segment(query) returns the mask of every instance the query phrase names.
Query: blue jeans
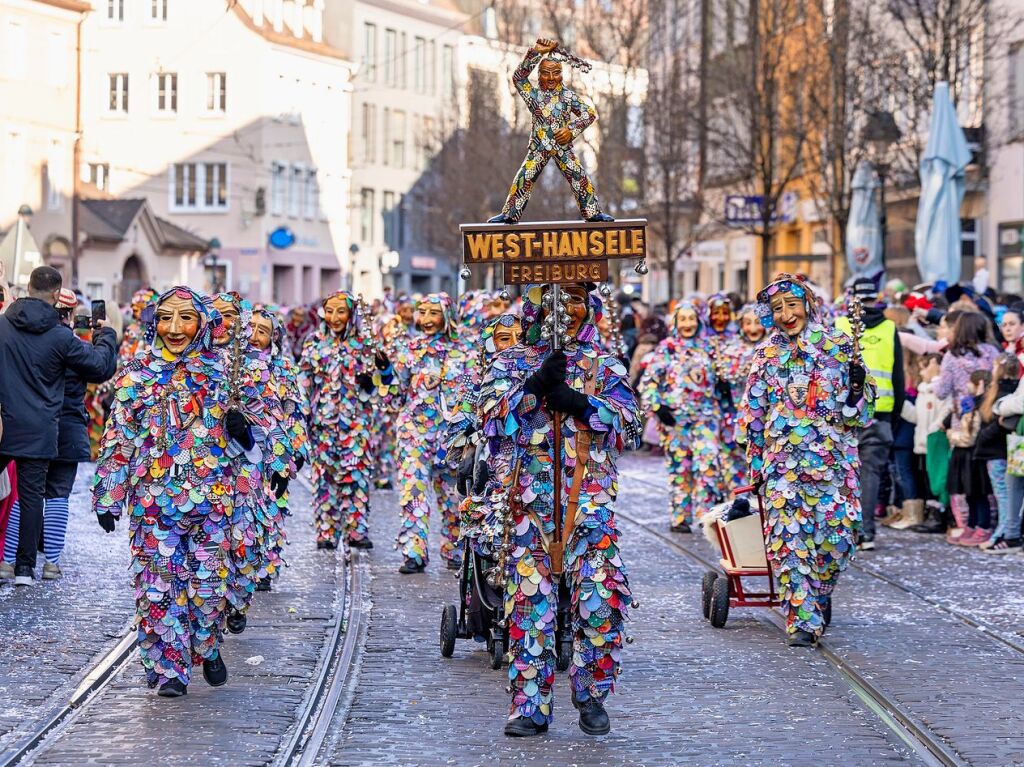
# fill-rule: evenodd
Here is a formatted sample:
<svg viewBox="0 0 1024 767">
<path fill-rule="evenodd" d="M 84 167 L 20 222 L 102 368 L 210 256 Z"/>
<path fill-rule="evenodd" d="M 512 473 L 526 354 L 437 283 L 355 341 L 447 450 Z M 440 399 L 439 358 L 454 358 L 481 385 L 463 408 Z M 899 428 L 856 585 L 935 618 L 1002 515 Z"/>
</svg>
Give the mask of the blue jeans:
<svg viewBox="0 0 1024 767">
<path fill-rule="evenodd" d="M 913 468 L 914 456 L 911 448 L 893 449 L 893 460 L 891 464 L 894 471 L 894 477 L 898 490 L 897 496 L 903 501 L 918 499 L 922 497 L 918 492 Z"/>
<path fill-rule="evenodd" d="M 1007 486 L 1007 496 L 1008 500 L 1005 526 L 1001 516 L 1000 522 L 1001 534 L 1003 538 L 1012 539 L 1021 537 L 1022 506 L 1024 506 L 1024 477 L 1018 477 L 1008 474 L 1006 478 Z"/>
</svg>

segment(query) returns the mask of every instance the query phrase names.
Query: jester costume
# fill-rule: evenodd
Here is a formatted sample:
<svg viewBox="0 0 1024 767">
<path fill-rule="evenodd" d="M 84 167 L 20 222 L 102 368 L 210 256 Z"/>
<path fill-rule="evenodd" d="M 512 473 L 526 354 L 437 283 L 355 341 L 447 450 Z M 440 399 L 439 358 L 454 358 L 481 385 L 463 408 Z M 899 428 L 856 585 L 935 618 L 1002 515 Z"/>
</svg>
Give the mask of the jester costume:
<svg viewBox="0 0 1024 767">
<path fill-rule="evenodd" d="M 229 440 L 224 421 L 227 404 L 222 357 L 213 349 L 212 336 L 219 319 L 193 290 L 179 286 L 160 296 L 159 304 L 172 297 L 189 300 L 200 318 L 199 331 L 183 353 L 173 354 L 156 334 L 156 321 L 152 308 L 143 317 L 144 332 L 139 353 L 127 362 L 117 382 L 113 407 L 102 442 L 93 485 L 93 506 L 98 515 L 119 518 L 123 509 L 128 509 L 139 653 L 151 688 L 175 680 L 187 686 L 193 666 L 217 656 L 232 567 L 229 524 L 235 509 L 228 478 Z"/>
<path fill-rule="evenodd" d="M 658 427 L 671 481 L 670 510 L 672 528 L 685 533 L 695 519 L 723 499 L 723 446 L 721 434 L 722 410 L 716 389 L 718 382 L 706 339 L 701 338 L 701 327 L 707 326 L 703 305 L 685 299 L 677 306 L 669 334 L 646 358 L 638 389 L 644 407 L 659 417 Z M 682 336 L 677 327 L 679 314 L 685 310 L 697 314 L 698 329 L 689 339 Z"/>
<path fill-rule="evenodd" d="M 746 378 L 740 372 L 740 360 L 736 343 L 739 336 L 735 323 L 731 321 L 720 331 L 713 327 L 710 318 L 705 333 L 707 348 L 712 359 L 715 372 L 722 388 L 719 398 L 722 414 L 720 431 L 721 445 L 721 463 L 723 474 L 724 491 L 728 493 L 745 484 L 746 470 L 745 450 L 736 440 L 737 405 L 740 401 Z M 732 314 L 731 299 L 723 293 L 716 293 L 707 298 L 707 312 L 728 311 L 730 318 Z"/>
<path fill-rule="evenodd" d="M 513 74 L 513 83 L 530 111 L 532 118 L 532 128 L 526 156 L 512 183 L 500 217 L 511 223 L 518 222 L 529 200 L 533 185 L 549 161 L 553 158 L 572 190 L 582 217 L 588 221 L 602 216 L 595 190 L 571 144 L 562 145 L 554 138 L 555 131 L 563 127 L 571 130 L 573 141 L 596 120 L 596 111 L 574 91 L 560 84 L 551 90 L 534 87 L 529 80 L 530 75 L 545 56 L 531 48 Z"/>
<path fill-rule="evenodd" d="M 230 604 L 227 626 L 234 632 L 240 631 L 244 624 L 235 622 L 248 608 L 259 581 L 272 576 L 281 565 L 280 556 L 274 551 L 275 533 L 278 526 L 279 509 L 267 493 L 265 484 L 268 473 L 288 473 L 291 463 L 287 439 L 283 431 L 284 413 L 279 395 L 272 384 L 269 364 L 251 344 L 253 306 L 235 293 L 221 293 L 212 298 L 233 305 L 239 315 L 229 330 L 222 325 L 215 333 L 215 342 L 222 359 L 229 395 L 250 424 L 254 438 L 253 448 L 233 454 L 227 473 L 229 486 L 234 492 L 234 512 L 230 524 L 233 568 L 228 597 Z"/>
<path fill-rule="evenodd" d="M 397 419 L 397 403 L 386 397 L 379 405 L 385 416 L 371 420 L 371 451 L 374 458 L 374 485 L 380 489 L 391 488 L 392 480 L 396 473 L 396 455 L 397 451 L 395 423 Z M 410 331 L 401 317 L 396 314 L 382 316 L 374 322 L 375 335 L 383 342 L 384 353 L 390 358 L 394 356 L 394 351 L 408 340 Z"/>
<path fill-rule="evenodd" d="M 298 383 L 298 370 L 287 347 L 284 325 L 279 316 L 265 306 L 256 307 L 255 312 L 269 319 L 272 324 L 272 338 L 270 347 L 257 353 L 261 363 L 269 367 L 269 396 L 281 402 L 283 419 L 281 426 L 284 437 L 283 444 L 290 460 L 286 472 L 277 472 L 278 457 L 272 455 L 264 473 L 268 483 L 266 490 L 278 511 L 269 517 L 273 525 L 268 535 L 269 549 L 267 559 L 276 565 L 276 571 L 264 577 L 274 578 L 280 574 L 280 566 L 283 562 L 283 548 L 287 541 L 284 521 L 290 514 L 288 507 L 288 480 L 296 474 L 309 459 L 309 453 L 306 426 L 311 415 L 305 393 Z M 277 482 L 272 479 L 274 471 L 280 476 Z"/>
<path fill-rule="evenodd" d="M 429 561 L 427 546 L 431 505 L 429 495 L 432 487 L 441 517 L 441 557 L 453 567 L 459 562 L 459 555 L 456 546 L 459 536 L 459 521 L 456 501 L 453 495 L 455 476 L 447 461 L 443 439 L 447 410 L 455 405 L 452 399 L 454 385 L 463 373 L 468 360 L 457 341 L 455 316 L 451 298 L 445 293 L 431 293 L 420 300 L 418 308 L 431 305 L 442 310 L 442 329 L 431 334 L 420 332 L 410 337 L 406 343 L 398 345 L 393 361 L 398 383 L 397 398 L 392 400 L 400 407 L 396 428 L 399 461 L 401 522 L 395 546 L 401 549 L 408 564 L 420 569 Z"/>
<path fill-rule="evenodd" d="M 355 311 L 355 297 L 346 291 L 335 291 L 321 302 L 319 326 L 306 340 L 300 363 L 299 380 L 309 399 L 311 414 L 309 431 L 314 491 L 314 516 L 318 545 L 328 548 L 336 547 L 344 534 L 349 543 L 369 543 L 368 519 L 370 482 L 373 478 L 374 462 L 370 446 L 371 428 L 378 399 L 376 390 L 367 392 L 359 384 L 356 377 L 363 373 L 373 375 L 375 387 L 386 386 L 390 381 L 390 373 L 376 369 L 372 351 L 359 325 Z M 338 334 L 329 327 L 324 315 L 324 306 L 333 298 L 343 299 L 349 310 L 349 321 Z"/>
<path fill-rule="evenodd" d="M 869 381 L 861 393 L 851 393 L 850 376 L 852 340 L 837 330 L 822 326 L 817 306 L 804 282 L 788 276 L 769 285 L 757 296 L 768 335 L 756 349 L 739 418 L 741 436 L 745 433 L 750 470 L 766 509 L 765 535 L 768 557 L 782 596 L 789 635 L 801 631 L 817 637 L 822 633 L 836 581 L 854 553 L 855 537 L 861 520 L 856 429 L 864 426 L 873 411 L 873 388 Z M 807 314 L 806 327 L 794 338 L 774 326 L 769 299 L 779 291 L 803 299 Z"/>
<path fill-rule="evenodd" d="M 511 704 L 506 734 L 534 734 L 545 729 L 553 717 L 552 696 L 555 666 L 555 631 L 560 578 L 552 573 L 551 546 L 556 510 L 564 520 L 564 558 L 562 578 L 569 591 L 569 630 L 573 645 L 570 679 L 575 705 L 600 707 L 617 678 L 630 595 L 625 567 L 621 559 L 613 507 L 618 491 L 616 459 L 624 447 L 637 445 L 642 426 L 636 398 L 627 381 L 627 372 L 618 359 L 598 352 L 594 345 L 601 301 L 587 293 L 587 316 L 564 351 L 565 375 L 541 401 L 534 383 L 548 356 L 557 357 L 541 328 L 542 286 L 530 286 L 524 300 L 525 341 L 497 355 L 483 379 L 480 396 L 482 426 L 492 478 L 488 490 L 492 502 L 508 498 L 511 551 L 506 575 L 505 616 L 509 620 Z M 554 391 L 574 404 L 560 415 L 561 454 L 554 457 L 561 468 L 561 509 L 554 509 L 553 428 Z M 518 721 L 534 726 L 534 732 L 509 732 Z"/>
</svg>

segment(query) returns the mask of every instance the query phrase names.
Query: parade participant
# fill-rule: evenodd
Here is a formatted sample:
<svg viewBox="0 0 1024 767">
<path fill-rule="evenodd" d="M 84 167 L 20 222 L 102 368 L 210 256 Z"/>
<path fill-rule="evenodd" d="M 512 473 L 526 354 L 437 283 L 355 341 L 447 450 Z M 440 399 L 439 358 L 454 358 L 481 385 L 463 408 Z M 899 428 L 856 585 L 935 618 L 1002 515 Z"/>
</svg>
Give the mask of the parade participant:
<svg viewBox="0 0 1024 767">
<path fill-rule="evenodd" d="M 720 365 L 729 387 L 731 402 L 737 406 L 743 399 L 753 357 L 758 345 L 765 335 L 765 328 L 762 324 L 755 305 L 749 304 L 740 308 L 736 315 L 739 328 L 722 347 Z M 723 442 L 727 449 L 724 459 L 726 470 L 727 489 L 732 490 L 746 483 L 747 466 L 745 446 L 737 442 L 736 435 L 736 408 L 728 411 L 723 422 Z"/>
<path fill-rule="evenodd" d="M 380 405 L 386 417 L 372 420 L 371 447 L 375 462 L 374 475 L 374 484 L 379 489 L 392 489 L 392 479 L 396 472 L 396 451 L 395 424 L 398 412 L 396 403 L 387 398 Z M 382 343 L 385 355 L 394 356 L 394 350 L 406 342 L 412 331 L 400 314 L 395 314 L 382 318 L 375 326 L 377 336 Z"/>
<path fill-rule="evenodd" d="M 644 408 L 656 417 L 672 486 L 669 502 L 672 531 L 690 534 L 693 519 L 723 500 L 723 445 L 721 433 L 722 409 L 716 368 L 706 340 L 700 336 L 706 326 L 702 305 L 692 300 L 681 300 L 672 317 L 670 333 L 647 358 L 638 389 Z"/>
<path fill-rule="evenodd" d="M 102 529 L 111 533 L 123 509 L 128 509 L 140 657 L 149 682 L 164 698 L 185 695 L 193 667 L 201 662 L 206 681 L 215 687 L 227 682 L 227 671 L 219 652 L 222 618 L 227 604 L 231 563 L 230 518 L 233 512 L 227 453 L 255 445 L 251 430 L 240 410 L 229 408 L 223 357 L 213 347 L 213 332 L 220 318 L 192 289 L 178 286 L 161 295 L 155 307 L 143 313 L 143 346 L 121 372 L 93 483 L 93 505 Z"/>
<path fill-rule="evenodd" d="M 230 521 L 232 568 L 229 584 L 226 626 L 231 633 L 240 634 L 246 627 L 246 614 L 258 583 L 276 570 L 280 563 L 273 560 L 272 544 L 278 510 L 266 491 L 264 475 L 267 467 L 274 473 L 288 471 L 287 441 L 282 428 L 284 417 L 282 403 L 269 384 L 270 376 L 269 368 L 252 345 L 252 304 L 234 292 L 218 293 L 211 299 L 212 307 L 222 316 L 222 323 L 214 333 L 214 345 L 222 356 L 229 405 L 237 408 L 247 420 L 254 444 L 231 455 L 226 476 L 234 497 Z"/>
<path fill-rule="evenodd" d="M 317 325 L 316 313 L 303 305 L 296 305 L 289 310 L 288 317 L 285 327 L 288 351 L 296 362 L 300 358 L 306 339 Z"/>
<path fill-rule="evenodd" d="M 839 575 L 852 557 L 861 517 L 856 434 L 871 417 L 874 389 L 866 380 L 866 370 L 854 357 L 854 341 L 839 331 L 822 325 L 816 302 L 805 282 L 791 275 L 781 275 L 758 294 L 758 307 L 769 334 L 756 350 L 740 414 L 741 437 L 745 434 L 751 478 L 764 502 L 766 513 L 765 537 L 768 559 L 781 592 L 790 646 L 806 646 L 818 640 L 831 610 L 831 596 Z"/>
<path fill-rule="evenodd" d="M 445 450 L 441 440 L 451 397 L 453 384 L 462 374 L 467 363 L 466 355 L 458 344 L 453 303 L 446 293 L 432 293 L 421 299 L 416 307 L 416 328 L 419 332 L 397 348 L 393 362 L 399 385 L 396 403 L 400 408 L 396 428 L 400 481 L 401 524 L 396 544 L 406 558 L 399 573 L 410 574 L 424 572 L 428 559 L 427 544 L 431 506 L 428 494 L 432 487 L 441 517 L 441 555 L 450 569 L 457 569 L 460 562 L 456 545 L 459 535 L 459 525 L 456 503 L 452 495 L 456 478 L 447 463 Z"/>
<path fill-rule="evenodd" d="M 620 555 L 613 506 L 617 493 L 616 458 L 626 446 L 636 446 L 642 426 L 636 397 L 628 385 L 626 369 L 617 358 L 599 353 L 594 346 L 601 305 L 590 284 L 566 286 L 568 322 L 566 349 L 554 350 L 542 328 L 544 287 L 531 285 L 524 298 L 525 341 L 495 356 L 481 386 L 482 428 L 493 473 L 489 497 L 509 496 L 511 507 L 505 529 L 511 551 L 506 570 L 505 613 L 509 626 L 512 698 L 505 735 L 528 736 L 546 732 L 553 717 L 554 638 L 559 582 L 556 573 L 563 572 L 571 600 L 569 626 L 574 643 L 570 673 L 573 703 L 580 711 L 580 728 L 591 736 L 607 733 L 611 727 L 603 704 L 618 674 L 630 593 Z M 560 468 L 564 550 L 551 547 L 556 512 L 551 446 L 561 444 L 561 454 L 554 456 Z M 552 429 L 555 422 L 562 424 L 557 440 Z"/>
<path fill-rule="evenodd" d="M 532 115 L 532 128 L 526 156 L 513 182 L 501 213 L 489 219 L 491 223 L 518 223 L 529 200 L 534 183 L 550 160 L 554 159 L 573 192 L 582 217 L 591 222 L 612 221 L 612 217 L 601 212 L 594 188 L 572 147 L 572 142 L 597 119 L 596 111 L 574 91 L 563 85 L 561 60 L 550 55 L 559 47 L 555 40 L 538 39 L 513 74 L 513 83 Z M 539 62 L 539 88 L 534 88 L 528 78 Z"/>
<path fill-rule="evenodd" d="M 734 321 L 731 297 L 723 293 L 715 293 L 708 298 L 708 327 L 705 334 L 717 377 L 717 392 L 722 410 L 721 434 L 723 476 L 724 488 L 727 493 L 744 484 L 746 472 L 745 450 L 736 441 L 736 405 L 741 399 L 735 395 L 737 389 L 742 393 L 743 382 L 740 381 L 739 360 L 730 354 L 730 349 L 738 335 Z"/>
<path fill-rule="evenodd" d="M 391 382 L 389 365 L 383 356 L 375 356 L 355 315 L 355 297 L 347 291 L 335 291 L 321 302 L 319 326 L 306 341 L 300 364 L 300 383 L 308 395 L 311 411 L 309 431 L 314 491 L 314 509 L 318 549 L 337 549 L 343 534 L 350 547 L 369 549 L 373 547 L 368 526 L 370 481 L 374 467 L 370 441 L 378 388 Z"/>
<path fill-rule="evenodd" d="M 288 515 L 288 486 L 291 478 L 299 472 L 308 459 L 306 424 L 309 418 L 309 408 L 305 394 L 297 382 L 298 371 L 285 347 L 285 333 L 283 324 L 277 315 L 265 306 L 254 307 L 252 318 L 252 342 L 259 368 L 267 370 L 264 400 L 269 403 L 280 403 L 283 420 L 279 425 L 281 434 L 279 455 L 276 448 L 266 457 L 264 467 L 265 489 L 277 512 L 268 514 L 269 530 L 266 537 L 266 551 L 257 590 L 270 591 L 273 579 L 280 575 L 283 558 L 283 547 L 287 540 L 284 519 Z"/>
<path fill-rule="evenodd" d="M 159 294 L 151 288 L 146 287 L 136 291 L 131 298 L 130 306 L 132 321 L 125 326 L 119 354 L 119 358 L 122 364 L 134 357 L 140 351 L 140 345 L 144 331 L 142 320 L 142 314 L 147 307 L 155 304 Z M 146 351 L 143 344 L 141 350 Z"/>
</svg>

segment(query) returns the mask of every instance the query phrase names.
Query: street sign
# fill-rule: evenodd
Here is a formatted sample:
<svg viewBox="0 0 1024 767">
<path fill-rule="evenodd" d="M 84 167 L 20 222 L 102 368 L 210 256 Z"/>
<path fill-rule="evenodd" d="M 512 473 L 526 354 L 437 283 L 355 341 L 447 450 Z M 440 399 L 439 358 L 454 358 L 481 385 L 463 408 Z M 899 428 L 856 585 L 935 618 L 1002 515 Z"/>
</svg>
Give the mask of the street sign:
<svg viewBox="0 0 1024 767">
<path fill-rule="evenodd" d="M 764 203 L 763 195 L 728 195 L 725 199 L 724 214 L 726 225 L 739 227 L 763 224 L 762 211 Z M 783 193 L 779 199 L 776 211 L 772 213 L 770 223 L 793 223 L 797 217 L 797 209 L 800 198 L 796 192 L 788 191 Z"/>
<path fill-rule="evenodd" d="M 608 259 L 630 258 L 639 260 L 646 257 L 646 219 L 627 219 L 613 222 L 534 222 L 519 224 L 465 224 L 460 227 L 463 237 L 463 260 L 467 267 L 499 263 L 503 265 L 505 284 L 603 282 L 608 280 Z"/>
</svg>

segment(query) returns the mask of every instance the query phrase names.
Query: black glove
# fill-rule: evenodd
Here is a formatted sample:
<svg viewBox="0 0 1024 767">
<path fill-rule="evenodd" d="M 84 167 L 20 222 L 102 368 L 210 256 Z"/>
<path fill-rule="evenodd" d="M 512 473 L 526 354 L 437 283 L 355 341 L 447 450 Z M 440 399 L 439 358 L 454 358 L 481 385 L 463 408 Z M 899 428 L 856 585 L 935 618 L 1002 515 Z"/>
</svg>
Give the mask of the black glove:
<svg viewBox="0 0 1024 767">
<path fill-rule="evenodd" d="M 716 391 L 719 400 L 723 408 L 726 412 L 732 412 L 734 409 L 734 405 L 731 388 L 728 382 L 720 378 L 716 383 Z"/>
<path fill-rule="evenodd" d="M 545 403 L 550 410 L 569 414 L 581 420 L 585 419 L 586 412 L 589 407 L 589 400 L 586 395 L 576 391 L 563 382 L 552 389 L 545 398 Z"/>
<path fill-rule="evenodd" d="M 246 450 L 251 449 L 255 444 L 249 424 L 245 417 L 239 410 L 231 409 L 226 415 L 225 422 L 227 431 L 230 437 L 241 445 Z"/>
<path fill-rule="evenodd" d="M 390 362 L 387 356 L 383 353 L 379 351 L 375 353 L 374 362 L 377 369 L 383 372 L 390 366 Z"/>
<path fill-rule="evenodd" d="M 276 472 L 271 475 L 270 482 L 270 488 L 274 497 L 278 499 L 282 498 L 287 491 L 289 483 L 289 478 Z"/>
<path fill-rule="evenodd" d="M 302 456 L 298 456 L 294 459 L 296 470 L 296 472 L 300 472 L 306 463 L 304 458 Z"/>
<path fill-rule="evenodd" d="M 863 389 L 866 379 L 866 369 L 861 365 L 851 361 L 849 368 L 850 388 L 859 391 Z"/>
<path fill-rule="evenodd" d="M 671 411 L 664 407 L 660 407 L 654 411 L 654 414 L 659 421 L 666 427 L 672 427 L 676 425 L 677 421 Z"/>
<path fill-rule="evenodd" d="M 100 526 L 106 533 L 112 533 L 115 529 L 115 519 L 113 515 L 108 512 L 97 514 L 97 520 Z"/>
<path fill-rule="evenodd" d="M 479 495 L 483 493 L 490 478 L 491 474 L 489 465 L 484 461 L 477 462 L 473 486 L 473 493 Z"/>
<path fill-rule="evenodd" d="M 473 479 L 473 474 L 475 459 L 475 450 L 470 448 L 466 448 L 457 470 L 456 490 L 463 496 L 469 495 L 469 486 Z"/>
<path fill-rule="evenodd" d="M 525 389 L 538 397 L 543 397 L 549 394 L 558 384 L 564 384 L 567 370 L 567 360 L 563 350 L 553 350 L 544 361 L 538 371 L 531 375 L 524 384 Z"/>
<path fill-rule="evenodd" d="M 356 380 L 360 388 L 367 394 L 371 393 L 375 388 L 373 383 L 372 376 L 364 372 L 356 375 Z"/>
</svg>

